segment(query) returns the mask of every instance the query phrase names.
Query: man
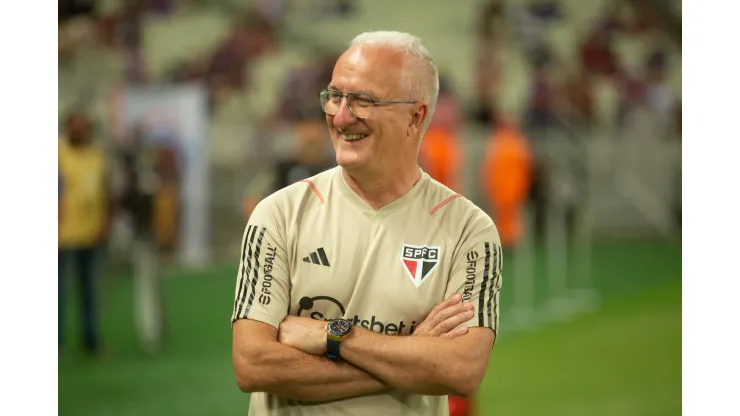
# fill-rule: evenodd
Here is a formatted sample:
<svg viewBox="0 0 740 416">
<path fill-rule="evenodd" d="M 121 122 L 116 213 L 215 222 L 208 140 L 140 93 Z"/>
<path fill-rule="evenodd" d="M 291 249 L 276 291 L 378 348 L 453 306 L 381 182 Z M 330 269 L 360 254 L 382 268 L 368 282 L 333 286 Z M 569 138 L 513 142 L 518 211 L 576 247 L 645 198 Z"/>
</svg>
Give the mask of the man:
<svg viewBox="0 0 740 416">
<path fill-rule="evenodd" d="M 303 180 L 336 166 L 333 160 L 329 157 L 326 146 L 327 133 L 324 113 L 318 108 L 304 108 L 296 112 L 297 118 L 293 127 L 293 134 L 295 150 L 295 156 L 280 160 L 265 173 L 257 175 L 248 186 L 243 201 L 243 210 L 245 218 L 248 219 L 251 213 L 262 198 L 294 183 Z"/>
<path fill-rule="evenodd" d="M 148 353 L 156 353 L 162 346 L 164 326 L 164 314 L 162 284 L 159 273 L 158 259 L 159 251 L 156 238 L 155 221 L 155 199 L 163 181 L 157 170 L 157 156 L 155 147 L 150 143 L 143 125 L 138 125 L 133 129 L 130 142 L 118 152 L 125 179 L 125 186 L 121 200 L 121 206 L 125 214 L 129 216 L 133 224 L 133 237 L 132 252 L 135 316 L 140 345 Z"/>
<path fill-rule="evenodd" d="M 75 112 L 66 119 L 66 136 L 59 139 L 59 177 L 60 183 L 58 245 L 58 320 L 58 347 L 62 349 L 65 339 L 65 302 L 68 270 L 73 264 L 79 281 L 83 338 L 83 347 L 88 354 L 94 355 L 99 352 L 95 287 L 99 256 L 108 228 L 110 217 L 109 189 L 107 179 L 107 165 L 104 153 L 93 141 L 90 123 L 84 115 Z"/>
<path fill-rule="evenodd" d="M 508 248 L 513 248 L 521 241 L 524 228 L 524 212 L 530 193 L 532 177 L 532 152 L 528 142 L 514 121 L 506 117 L 502 117 L 489 140 L 482 165 L 480 178 L 480 182 L 490 206 L 493 210 L 503 247 Z"/>
<path fill-rule="evenodd" d="M 420 166 L 434 179 L 454 191 L 459 191 L 461 187 L 460 178 L 460 167 L 462 163 L 462 156 L 463 150 L 459 139 L 456 134 L 461 118 L 459 111 L 458 104 L 449 87 L 445 87 L 447 83 L 440 81 L 440 92 L 434 115 L 422 141 L 419 153 Z"/>
<path fill-rule="evenodd" d="M 372 32 L 359 35 L 337 61 L 329 87 L 319 94 L 339 166 L 273 193 L 256 207 L 244 232 L 233 314 L 233 362 L 239 389 L 251 393 L 251 415 L 448 415 L 447 395 L 470 396 L 483 380 L 498 328 L 498 307 L 502 258 L 499 236 L 491 219 L 472 203 L 430 178 L 417 165 L 418 146 L 433 113 L 438 91 L 438 70 L 417 37 L 399 32 Z"/>
</svg>

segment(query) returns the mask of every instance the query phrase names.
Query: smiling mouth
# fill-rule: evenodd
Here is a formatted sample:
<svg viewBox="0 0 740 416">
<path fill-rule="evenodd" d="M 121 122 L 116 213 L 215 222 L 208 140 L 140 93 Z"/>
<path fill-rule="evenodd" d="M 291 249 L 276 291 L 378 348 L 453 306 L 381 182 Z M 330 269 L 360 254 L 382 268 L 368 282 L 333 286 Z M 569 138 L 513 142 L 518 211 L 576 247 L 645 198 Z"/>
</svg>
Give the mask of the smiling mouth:
<svg viewBox="0 0 740 416">
<path fill-rule="evenodd" d="M 342 134 L 341 136 L 343 140 L 350 142 L 353 142 L 361 140 L 369 136 L 369 134 Z"/>
</svg>

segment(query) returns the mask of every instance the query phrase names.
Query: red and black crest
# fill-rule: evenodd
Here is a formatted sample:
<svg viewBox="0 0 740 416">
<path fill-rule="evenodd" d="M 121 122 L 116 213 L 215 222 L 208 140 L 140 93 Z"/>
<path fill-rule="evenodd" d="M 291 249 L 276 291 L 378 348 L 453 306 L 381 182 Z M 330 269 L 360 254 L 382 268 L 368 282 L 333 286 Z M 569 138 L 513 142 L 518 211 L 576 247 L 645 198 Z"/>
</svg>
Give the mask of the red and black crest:
<svg viewBox="0 0 740 416">
<path fill-rule="evenodd" d="M 434 246 L 420 246 L 405 244 L 402 247 L 401 259 L 408 275 L 416 287 L 418 288 L 434 270 L 440 261 L 440 247 Z"/>
</svg>

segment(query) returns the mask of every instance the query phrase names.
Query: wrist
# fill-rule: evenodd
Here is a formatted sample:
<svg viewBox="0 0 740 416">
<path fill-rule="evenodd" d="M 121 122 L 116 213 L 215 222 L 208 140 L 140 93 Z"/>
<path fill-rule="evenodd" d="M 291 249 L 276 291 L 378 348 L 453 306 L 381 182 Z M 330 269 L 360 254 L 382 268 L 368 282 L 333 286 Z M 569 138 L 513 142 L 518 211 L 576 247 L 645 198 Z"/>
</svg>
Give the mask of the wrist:
<svg viewBox="0 0 740 416">
<path fill-rule="evenodd" d="M 334 360 L 341 360 L 341 346 L 344 340 L 352 333 L 353 326 L 351 321 L 340 319 L 335 319 L 327 322 L 326 327 L 326 341 L 324 344 L 325 356 Z"/>
</svg>

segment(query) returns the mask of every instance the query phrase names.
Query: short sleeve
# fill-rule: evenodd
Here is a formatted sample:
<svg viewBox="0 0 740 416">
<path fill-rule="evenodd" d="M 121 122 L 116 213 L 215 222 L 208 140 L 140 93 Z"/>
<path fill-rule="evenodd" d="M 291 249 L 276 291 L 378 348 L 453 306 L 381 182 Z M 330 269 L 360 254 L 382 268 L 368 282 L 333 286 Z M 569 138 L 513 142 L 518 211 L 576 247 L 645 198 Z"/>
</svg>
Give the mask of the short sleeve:
<svg viewBox="0 0 740 416">
<path fill-rule="evenodd" d="M 503 258 L 503 254 L 499 236 L 495 226 L 491 223 L 485 229 L 474 234 L 462 244 L 463 249 L 459 251 L 454 261 L 451 274 L 449 278 L 446 298 L 458 292 L 462 296 L 463 302 L 471 302 L 474 307 L 474 315 L 465 325 L 469 327 L 486 327 L 498 331 L 499 315 L 499 295 L 501 287 Z"/>
<path fill-rule="evenodd" d="M 268 199 L 258 204 L 251 216 L 244 232 L 242 239 L 239 266 L 237 274 L 231 325 L 238 319 L 250 319 L 263 322 L 277 328 L 287 314 L 289 308 L 290 290 L 290 279 L 284 231 L 273 214 L 274 208 L 271 204 L 272 200 Z"/>
</svg>

